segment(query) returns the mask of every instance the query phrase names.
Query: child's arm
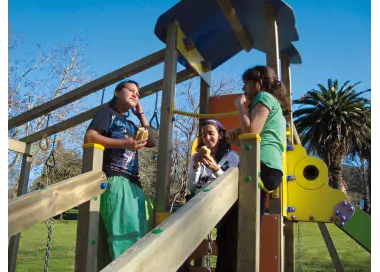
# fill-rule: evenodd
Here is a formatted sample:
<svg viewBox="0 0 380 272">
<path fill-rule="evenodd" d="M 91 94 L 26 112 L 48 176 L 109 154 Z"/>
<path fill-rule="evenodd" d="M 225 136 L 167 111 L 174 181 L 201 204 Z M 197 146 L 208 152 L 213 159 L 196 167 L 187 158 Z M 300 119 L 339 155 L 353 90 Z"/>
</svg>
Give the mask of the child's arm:
<svg viewBox="0 0 380 272">
<path fill-rule="evenodd" d="M 102 134 L 103 130 L 97 129 L 88 129 L 85 135 L 84 142 L 85 143 L 96 143 L 102 145 L 107 148 L 121 148 L 131 150 L 133 151 L 141 148 L 145 146 L 147 142 L 147 140 L 137 140 L 137 141 L 132 138 L 128 137 L 127 139 L 115 139 L 103 136 Z"/>
<path fill-rule="evenodd" d="M 243 95 L 235 100 L 235 105 L 237 106 L 239 113 L 239 122 L 243 133 L 251 133 L 260 134 L 263 128 L 270 111 L 265 105 L 260 102 L 256 104 L 251 112 L 249 117 L 244 107 L 245 99 L 244 95 Z"/>
</svg>

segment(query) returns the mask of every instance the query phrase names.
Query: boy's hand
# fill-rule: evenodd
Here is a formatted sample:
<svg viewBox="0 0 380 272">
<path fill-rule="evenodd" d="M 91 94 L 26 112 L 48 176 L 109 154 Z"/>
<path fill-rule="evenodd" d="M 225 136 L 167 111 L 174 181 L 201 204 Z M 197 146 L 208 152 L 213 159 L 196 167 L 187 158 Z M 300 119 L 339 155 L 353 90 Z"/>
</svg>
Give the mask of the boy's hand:
<svg viewBox="0 0 380 272">
<path fill-rule="evenodd" d="M 125 149 L 134 151 L 139 149 L 143 147 L 147 144 L 147 139 L 135 140 L 132 138 L 127 138 L 125 141 L 124 149 L 125 147 Z"/>
</svg>

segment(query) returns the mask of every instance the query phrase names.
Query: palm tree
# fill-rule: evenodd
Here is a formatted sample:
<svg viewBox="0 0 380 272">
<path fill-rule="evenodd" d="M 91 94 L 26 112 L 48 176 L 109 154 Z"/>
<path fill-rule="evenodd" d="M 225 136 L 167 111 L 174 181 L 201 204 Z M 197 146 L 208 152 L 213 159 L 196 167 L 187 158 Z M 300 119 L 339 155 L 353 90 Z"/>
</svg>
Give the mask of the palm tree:
<svg viewBox="0 0 380 272">
<path fill-rule="evenodd" d="M 345 156 L 353 152 L 354 148 L 361 148 L 368 138 L 371 132 L 370 119 L 370 100 L 360 96 L 371 89 L 359 92 L 354 89 L 360 82 L 350 86 L 347 80 L 339 90 L 337 79 L 333 82 L 329 78 L 327 88 L 321 84 L 318 84 L 319 90 L 312 89 L 299 99 L 294 100 L 293 104 L 301 105 L 300 108 L 293 113 L 295 120 L 294 122 L 299 133 L 303 144 L 309 153 L 319 156 L 327 164 L 329 172 L 331 176 L 331 187 L 343 190 L 342 177 L 342 166 Z"/>
</svg>

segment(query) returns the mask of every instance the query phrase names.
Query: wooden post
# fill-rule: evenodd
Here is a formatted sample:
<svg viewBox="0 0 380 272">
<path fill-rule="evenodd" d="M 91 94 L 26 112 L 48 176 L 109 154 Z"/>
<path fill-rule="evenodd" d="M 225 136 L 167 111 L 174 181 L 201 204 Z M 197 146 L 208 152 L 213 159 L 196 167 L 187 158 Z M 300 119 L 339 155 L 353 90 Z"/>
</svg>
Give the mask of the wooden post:
<svg viewBox="0 0 380 272">
<path fill-rule="evenodd" d="M 265 3 L 264 14 L 265 21 L 266 43 L 266 58 L 267 66 L 273 69 L 278 76 L 279 74 L 279 55 L 278 38 L 276 16 L 276 8 L 273 4 Z M 279 226 L 278 234 L 280 238 L 277 246 L 279 249 L 279 254 L 278 258 L 279 260 L 279 264 L 278 271 L 283 271 L 283 261 L 284 257 L 283 242 L 283 222 L 282 191 L 283 184 L 276 190 L 276 193 L 273 193 L 270 198 L 270 214 L 278 214 L 281 220 Z"/>
<path fill-rule="evenodd" d="M 98 252 L 101 248 L 98 249 L 98 241 L 100 240 L 98 236 L 100 213 L 100 196 L 84 203 L 79 206 L 76 244 L 75 265 L 75 272 L 82 272 L 86 271 L 91 272 L 98 271 L 97 264 L 97 260 Z M 94 170 L 101 170 L 102 168 L 104 147 L 97 144 L 84 144 L 83 149 L 82 173 Z M 99 254 L 110 254 L 106 251 L 102 250 Z"/>
<path fill-rule="evenodd" d="M 318 226 L 320 230 L 331 258 L 336 271 L 337 272 L 343 272 L 345 271 L 337 252 L 335 247 L 328 230 L 325 223 L 320 223 L 319 221 Z"/>
<path fill-rule="evenodd" d="M 166 40 L 165 61 L 163 84 L 162 100 L 160 121 L 159 144 L 159 148 L 157 168 L 156 199 L 155 198 L 156 212 L 163 212 L 167 209 L 169 200 L 170 180 L 171 161 L 173 152 L 173 145 L 172 141 L 173 137 L 173 125 L 171 113 L 173 105 L 172 104 L 175 98 L 176 73 L 178 53 L 176 49 L 178 27 L 179 25 L 177 21 L 173 21 L 168 27 Z"/>
<path fill-rule="evenodd" d="M 259 187 L 260 183 L 260 136 L 256 134 L 243 134 L 239 136 L 240 145 L 239 150 L 240 159 L 239 172 L 239 184 L 238 207 L 238 258 L 237 271 L 242 272 L 259 272 L 260 266 L 259 262 L 260 260 L 260 191 Z"/>
<path fill-rule="evenodd" d="M 210 90 L 210 86 L 206 83 L 208 82 L 204 81 L 200 76 L 200 99 L 199 104 L 200 102 L 200 108 L 199 112 L 200 114 L 204 114 L 209 113 L 209 106 Z M 206 118 L 200 118 L 199 121 L 199 126 L 198 135 L 201 135 L 201 126 L 206 120 Z M 211 80 L 211 72 L 207 72 L 207 76 L 209 77 L 209 83 Z"/>
<path fill-rule="evenodd" d="M 286 221 L 284 228 L 285 243 L 284 258 L 284 266 L 285 272 L 295 272 L 295 258 L 294 235 L 294 223 L 291 221 Z M 292 96 L 290 66 L 290 60 L 287 55 L 281 54 L 281 73 L 282 81 L 286 88 L 287 92 L 287 96 L 290 102 L 290 111 L 292 108 Z M 286 117 L 286 121 L 290 124 L 290 132 L 288 144 L 293 145 L 294 142 L 293 137 L 293 127 L 292 112 L 290 115 Z"/>
<path fill-rule="evenodd" d="M 20 176 L 18 187 L 17 196 L 20 196 L 26 193 L 27 191 L 28 184 L 30 171 L 32 162 L 32 156 L 30 155 L 24 154 L 23 157 Z M 20 233 L 18 233 L 10 238 L 8 252 L 8 271 L 11 272 L 15 271 L 18 250 L 20 238 Z M 30 144 L 26 144 L 26 146 L 25 150 L 31 150 Z"/>
</svg>

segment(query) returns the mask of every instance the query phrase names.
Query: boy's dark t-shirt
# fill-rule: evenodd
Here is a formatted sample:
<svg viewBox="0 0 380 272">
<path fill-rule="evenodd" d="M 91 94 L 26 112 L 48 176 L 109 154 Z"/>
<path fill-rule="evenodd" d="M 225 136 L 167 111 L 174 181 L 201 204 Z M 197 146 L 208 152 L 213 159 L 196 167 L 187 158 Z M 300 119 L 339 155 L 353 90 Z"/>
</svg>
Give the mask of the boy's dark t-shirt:
<svg viewBox="0 0 380 272">
<path fill-rule="evenodd" d="M 141 187 L 138 175 L 139 173 L 138 156 L 138 152 L 124 149 L 122 148 L 105 148 L 103 159 L 103 170 L 108 177 L 111 176 L 121 175 L 129 179 Z M 89 129 L 99 129 L 104 130 L 102 134 L 104 136 L 115 139 L 126 139 L 129 137 L 134 138 L 137 128 L 135 124 L 120 113 L 110 108 L 101 108 L 94 117 L 88 128 Z"/>
</svg>

